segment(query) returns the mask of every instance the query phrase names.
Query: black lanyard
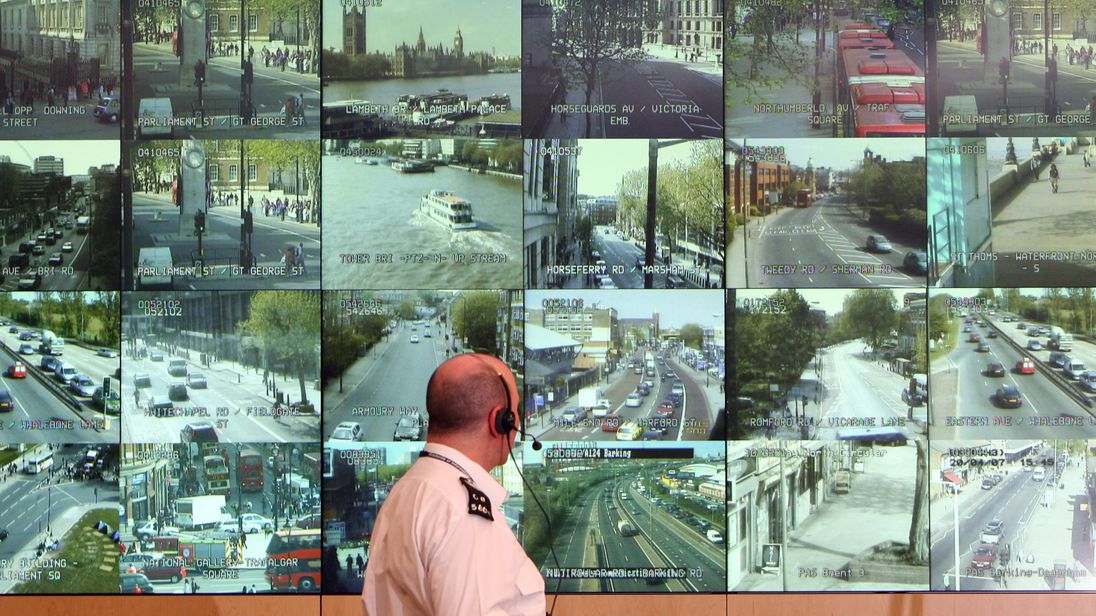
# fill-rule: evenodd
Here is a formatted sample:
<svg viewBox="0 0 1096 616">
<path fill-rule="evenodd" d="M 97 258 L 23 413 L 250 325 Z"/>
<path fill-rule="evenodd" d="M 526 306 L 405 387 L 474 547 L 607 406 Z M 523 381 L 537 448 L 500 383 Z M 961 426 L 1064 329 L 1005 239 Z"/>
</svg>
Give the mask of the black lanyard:
<svg viewBox="0 0 1096 616">
<path fill-rule="evenodd" d="M 471 476 L 460 464 L 445 456 L 440 454 L 425 450 L 419 452 L 419 458 L 426 457 L 435 459 L 450 465 L 460 471 L 468 481 L 474 484 L 474 481 Z"/>
</svg>

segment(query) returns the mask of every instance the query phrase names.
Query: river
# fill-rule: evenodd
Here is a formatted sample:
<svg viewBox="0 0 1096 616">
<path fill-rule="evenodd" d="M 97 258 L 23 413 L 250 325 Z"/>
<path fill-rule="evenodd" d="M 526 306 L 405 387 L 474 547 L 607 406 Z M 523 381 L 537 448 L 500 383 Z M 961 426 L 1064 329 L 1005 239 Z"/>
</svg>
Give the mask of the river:
<svg viewBox="0 0 1096 616">
<path fill-rule="evenodd" d="M 366 100 L 375 104 L 394 105 L 399 96 L 407 94 L 431 94 L 440 89 L 447 89 L 454 93 L 467 95 L 469 103 L 488 95 L 499 94 L 510 94 L 512 109 L 519 109 L 521 96 L 521 73 L 513 72 L 455 76 L 353 81 L 334 81 L 324 88 L 324 102 L 332 102 L 346 100 Z"/>
<path fill-rule="evenodd" d="M 521 181 L 492 175 L 479 175 L 442 166 L 430 173 L 405 174 L 394 171 L 384 161 L 377 165 L 356 164 L 353 157 L 323 156 L 324 225 L 322 240 L 323 264 L 323 288 L 328 289 L 473 289 L 518 288 L 522 285 L 522 247 L 523 221 Z M 478 229 L 453 232 L 421 214 L 419 208 L 422 196 L 434 189 L 446 190 L 471 202 Z M 455 264 L 453 255 L 504 254 L 503 263 Z M 401 262 L 401 254 L 443 254 L 450 258 L 442 263 Z M 370 254 L 370 263 L 345 263 L 342 254 Z M 377 253 L 392 254 L 393 263 L 373 263 Z"/>
</svg>

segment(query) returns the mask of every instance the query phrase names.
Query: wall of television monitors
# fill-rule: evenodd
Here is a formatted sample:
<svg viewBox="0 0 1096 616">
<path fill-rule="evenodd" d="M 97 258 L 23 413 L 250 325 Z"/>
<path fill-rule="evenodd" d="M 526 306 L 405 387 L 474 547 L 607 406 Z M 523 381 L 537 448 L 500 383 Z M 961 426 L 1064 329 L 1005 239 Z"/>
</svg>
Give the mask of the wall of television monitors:
<svg viewBox="0 0 1096 616">
<path fill-rule="evenodd" d="M 984 3 L 601 0 L 60 1 L 51 4 L 0 2 L 0 513 L 0 592 L 10 594 L 360 593 L 374 525 L 390 490 L 418 456 L 429 428 L 424 399 L 429 375 L 445 359 L 470 350 L 497 355 L 518 375 L 524 426 L 544 447 L 525 441 L 494 475 L 511 495 L 500 510 L 554 593 L 690 594 L 761 592 L 1087 590 L 1095 588 L 1091 504 L 1096 495 L 1096 239 L 1090 195 L 1096 186 L 1089 18 L 1069 4 Z"/>
</svg>

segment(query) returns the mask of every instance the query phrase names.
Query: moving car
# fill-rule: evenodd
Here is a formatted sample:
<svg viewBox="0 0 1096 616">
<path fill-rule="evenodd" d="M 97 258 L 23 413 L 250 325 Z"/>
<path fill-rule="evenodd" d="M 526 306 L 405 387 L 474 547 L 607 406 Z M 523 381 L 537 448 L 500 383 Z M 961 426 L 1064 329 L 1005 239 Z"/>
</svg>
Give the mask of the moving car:
<svg viewBox="0 0 1096 616">
<path fill-rule="evenodd" d="M 25 364 L 21 362 L 16 362 L 9 367 L 8 372 L 8 376 L 12 378 L 25 378 L 27 375 L 27 368 Z"/>
<path fill-rule="evenodd" d="M 1004 524 L 1003 520 L 995 518 L 988 523 L 981 532 L 981 542 L 989 544 L 996 544 L 1000 542 L 1000 539 L 1003 532 Z"/>
<path fill-rule="evenodd" d="M 1005 408 L 1018 408 L 1022 406 L 1022 399 L 1019 390 L 1014 386 L 1006 385 L 996 390 L 995 396 L 995 400 L 998 405 Z"/>
<path fill-rule="evenodd" d="M 335 428 L 331 436 L 331 440 L 356 441 L 361 440 L 363 434 L 361 425 L 357 422 L 348 422 L 340 422 Z"/>
<path fill-rule="evenodd" d="M 53 252 L 49 257 L 47 263 L 51 266 L 59 266 L 63 264 L 63 258 L 62 253 L 58 252 Z"/>
<path fill-rule="evenodd" d="M 1018 374 L 1034 374 L 1035 370 L 1035 363 L 1029 358 L 1024 357 L 1016 362 L 1016 370 Z"/>
<path fill-rule="evenodd" d="M 903 267 L 908 270 L 916 274 L 922 275 L 927 274 L 927 253 L 922 251 L 912 251 L 905 254 L 903 261 Z"/>
<path fill-rule="evenodd" d="M 1049 356 L 1047 363 L 1051 366 L 1057 368 L 1064 368 L 1067 360 L 1069 360 L 1069 356 L 1065 353 L 1060 351 L 1052 351 Z"/>
<path fill-rule="evenodd" d="M 100 347 L 102 348 L 97 349 L 96 354 L 101 357 L 110 358 L 114 358 L 118 356 L 117 351 L 104 347 Z"/>
<path fill-rule="evenodd" d="M 1038 351 L 1042 350 L 1042 345 L 1039 340 L 1035 339 L 1030 339 L 1027 344 L 1027 350 Z"/>
<path fill-rule="evenodd" d="M 186 385 L 191 388 L 204 389 L 208 387 L 206 379 L 201 373 L 192 372 L 187 375 L 186 381 Z"/>
<path fill-rule="evenodd" d="M 1062 369 L 1064 376 L 1072 380 L 1079 380 L 1086 371 L 1084 363 L 1078 360 L 1070 358 L 1066 360 Z"/>
<path fill-rule="evenodd" d="M 134 386 L 138 388 L 146 388 L 151 386 L 150 375 L 141 373 L 134 375 Z"/>
<path fill-rule="evenodd" d="M 402 415 L 399 419 L 393 435 L 393 441 L 414 440 L 420 440 L 422 437 L 422 419 L 416 415 Z"/>
<path fill-rule="evenodd" d="M 988 344 L 984 342 L 980 342 L 974 351 L 979 352 L 989 352 L 990 348 Z"/>
<path fill-rule="evenodd" d="M 628 396 L 624 405 L 631 408 L 635 408 L 641 406 L 642 402 L 641 396 L 637 393 L 632 393 L 628 395 Z"/>
<path fill-rule="evenodd" d="M 867 236 L 866 243 L 866 247 L 869 252 L 886 253 L 892 252 L 893 248 L 889 241 L 883 235 L 877 234 L 871 234 Z"/>
<path fill-rule="evenodd" d="M 11 412 L 14 408 L 14 403 L 11 394 L 6 390 L 0 390 L 0 412 Z"/>
<path fill-rule="evenodd" d="M 70 242 L 63 242 L 61 249 L 63 253 L 68 253 L 74 251 L 74 245 Z"/>
<path fill-rule="evenodd" d="M 635 422 L 627 421 L 622 424 L 616 432 L 616 439 L 626 441 L 636 440 L 639 439 L 643 431 Z"/>
<path fill-rule="evenodd" d="M 412 335 L 410 338 L 410 342 L 413 343 L 417 343 L 419 342 L 419 338 L 418 335 Z"/>
<path fill-rule="evenodd" d="M 564 423 L 573 423 L 586 418 L 587 415 L 586 410 L 580 407 L 570 407 L 563 411 L 561 419 Z"/>
<path fill-rule="evenodd" d="M 675 405 L 671 401 L 667 400 L 662 402 L 656 410 L 656 413 L 660 416 L 665 417 L 669 417 L 674 415 L 675 411 Z"/>
<path fill-rule="evenodd" d="M 219 442 L 219 437 L 212 423 L 206 421 L 202 421 L 188 424 L 181 429 L 180 434 L 181 439 L 184 443 L 191 442 Z"/>
<path fill-rule="evenodd" d="M 88 376 L 80 374 L 72 378 L 69 383 L 69 388 L 78 395 L 84 397 L 90 397 L 94 394 L 96 387 L 95 382 Z"/>
<path fill-rule="evenodd" d="M 93 110 L 93 117 L 100 122 L 111 123 L 117 123 L 121 114 L 120 101 L 119 97 L 104 97 L 99 99 Z"/>
<path fill-rule="evenodd" d="M 616 432 L 621 427 L 622 421 L 620 413 L 614 411 L 605 415 L 601 422 L 601 429 L 605 432 Z"/>
<path fill-rule="evenodd" d="M 183 383 L 172 383 L 168 389 L 168 398 L 173 401 L 181 401 L 189 399 L 189 394 L 186 385 Z"/>
<path fill-rule="evenodd" d="M 1006 372 L 1004 365 L 998 362 L 992 362 L 987 365 L 985 371 L 985 375 L 993 377 L 1004 377 Z"/>
</svg>

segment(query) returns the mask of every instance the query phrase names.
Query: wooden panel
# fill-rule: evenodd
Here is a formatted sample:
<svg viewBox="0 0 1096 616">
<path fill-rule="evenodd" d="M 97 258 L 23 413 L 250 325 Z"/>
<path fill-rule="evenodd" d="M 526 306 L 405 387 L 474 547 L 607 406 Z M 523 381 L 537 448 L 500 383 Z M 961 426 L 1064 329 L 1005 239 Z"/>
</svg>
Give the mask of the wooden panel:
<svg viewBox="0 0 1096 616">
<path fill-rule="evenodd" d="M 318 595 L 303 597 L 285 595 L 217 596 L 211 595 L 183 596 L 179 595 L 147 596 L 68 596 L 60 595 L 36 597 L 4 595 L 0 599 L 3 614 L 11 615 L 15 614 L 61 616 L 119 616 L 123 614 L 166 616 L 303 616 L 320 613 L 320 599 Z M 360 616 L 359 610 L 354 616 Z"/>
</svg>

